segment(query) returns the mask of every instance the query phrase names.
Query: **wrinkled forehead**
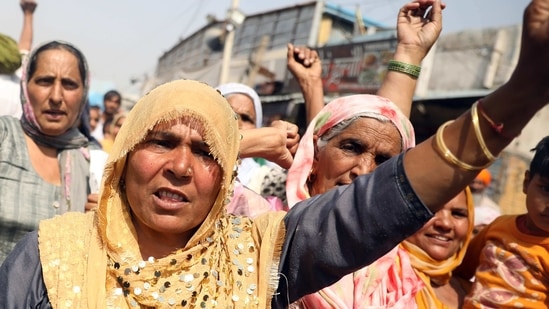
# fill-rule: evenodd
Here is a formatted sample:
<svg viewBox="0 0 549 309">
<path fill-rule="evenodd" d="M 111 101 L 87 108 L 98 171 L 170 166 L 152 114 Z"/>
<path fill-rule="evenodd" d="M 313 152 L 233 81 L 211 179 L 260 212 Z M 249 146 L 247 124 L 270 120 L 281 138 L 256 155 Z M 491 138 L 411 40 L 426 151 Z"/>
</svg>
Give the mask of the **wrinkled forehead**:
<svg viewBox="0 0 549 309">
<path fill-rule="evenodd" d="M 328 141 L 346 131 L 351 126 L 357 124 L 359 119 L 371 119 L 380 123 L 385 124 L 395 129 L 398 134 L 398 140 L 387 140 L 388 143 L 393 143 L 400 148 L 401 152 L 404 147 L 405 141 L 402 139 L 404 138 L 401 131 L 393 121 L 384 115 L 378 113 L 366 112 L 360 112 L 345 119 L 335 124 L 331 127 L 325 129 L 322 134 L 319 134 L 320 139 L 324 141 Z"/>
</svg>

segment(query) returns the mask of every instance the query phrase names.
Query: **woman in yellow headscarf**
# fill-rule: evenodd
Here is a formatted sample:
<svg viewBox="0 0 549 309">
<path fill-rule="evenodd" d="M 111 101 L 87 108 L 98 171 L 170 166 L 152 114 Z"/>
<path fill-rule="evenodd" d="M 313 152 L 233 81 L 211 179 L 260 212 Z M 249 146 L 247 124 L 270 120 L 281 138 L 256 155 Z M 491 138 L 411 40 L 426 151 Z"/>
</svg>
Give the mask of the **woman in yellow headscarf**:
<svg viewBox="0 0 549 309">
<path fill-rule="evenodd" d="M 470 287 L 470 283 L 457 277 L 452 277 L 452 271 L 459 266 L 465 255 L 466 249 L 471 238 L 474 225 L 474 207 L 470 189 L 467 188 L 443 206 L 425 226 L 405 241 L 401 245 L 409 254 L 412 266 L 425 285 L 416 295 L 415 299 L 419 309 L 446 308 L 461 308 L 464 298 Z"/>
</svg>

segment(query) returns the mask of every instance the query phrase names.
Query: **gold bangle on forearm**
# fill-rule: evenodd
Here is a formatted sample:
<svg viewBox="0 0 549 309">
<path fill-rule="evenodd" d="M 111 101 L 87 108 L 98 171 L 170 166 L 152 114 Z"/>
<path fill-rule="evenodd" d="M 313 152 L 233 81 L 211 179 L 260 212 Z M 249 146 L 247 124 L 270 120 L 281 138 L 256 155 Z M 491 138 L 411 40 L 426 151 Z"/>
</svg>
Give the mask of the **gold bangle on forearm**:
<svg viewBox="0 0 549 309">
<path fill-rule="evenodd" d="M 399 72 L 407 74 L 417 79 L 419 76 L 421 71 L 421 67 L 416 65 L 410 64 L 404 62 L 393 60 L 389 60 L 387 70 Z"/>
<path fill-rule="evenodd" d="M 485 156 L 491 161 L 494 161 L 498 158 L 492 154 L 488 148 L 485 142 L 481 132 L 479 120 L 477 107 L 478 103 L 478 101 L 472 105 L 471 110 L 471 116 L 474 129 L 478 142 Z"/>
<path fill-rule="evenodd" d="M 445 128 L 454 121 L 450 120 L 439 127 L 436 134 L 435 139 L 435 149 L 441 156 L 446 162 L 461 169 L 469 171 L 478 171 L 483 169 L 489 166 L 493 162 L 492 160 L 488 163 L 482 166 L 475 166 L 464 162 L 459 159 L 453 154 L 451 152 L 446 145 L 444 141 L 443 134 Z"/>
</svg>

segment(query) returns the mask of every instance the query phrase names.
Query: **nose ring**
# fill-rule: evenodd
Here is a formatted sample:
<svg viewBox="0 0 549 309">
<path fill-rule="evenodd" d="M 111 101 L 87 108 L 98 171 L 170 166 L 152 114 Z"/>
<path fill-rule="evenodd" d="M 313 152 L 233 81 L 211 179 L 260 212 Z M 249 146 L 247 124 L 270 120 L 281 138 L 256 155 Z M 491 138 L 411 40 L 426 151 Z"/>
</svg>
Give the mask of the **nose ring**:
<svg viewBox="0 0 549 309">
<path fill-rule="evenodd" d="M 191 176 L 192 175 L 192 171 L 191 167 L 188 167 L 186 171 L 185 177 L 186 176 Z"/>
</svg>

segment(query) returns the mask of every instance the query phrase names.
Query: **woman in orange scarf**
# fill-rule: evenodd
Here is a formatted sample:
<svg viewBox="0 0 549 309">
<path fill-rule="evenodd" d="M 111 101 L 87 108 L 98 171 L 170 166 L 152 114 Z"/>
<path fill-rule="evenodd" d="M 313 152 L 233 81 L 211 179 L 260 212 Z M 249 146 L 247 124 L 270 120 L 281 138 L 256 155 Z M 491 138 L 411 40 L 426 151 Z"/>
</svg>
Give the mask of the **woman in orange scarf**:
<svg viewBox="0 0 549 309">
<path fill-rule="evenodd" d="M 470 190 L 469 187 L 444 205 L 422 229 L 404 241 L 401 245 L 409 254 L 412 266 L 425 285 L 418 293 L 415 298 L 418 309 L 424 309 L 439 308 L 443 309 L 452 308 L 461 308 L 465 296 L 470 286 L 468 282 L 457 277 L 452 277 L 452 272 L 462 261 L 471 238 L 474 225 L 474 207 Z"/>
</svg>

